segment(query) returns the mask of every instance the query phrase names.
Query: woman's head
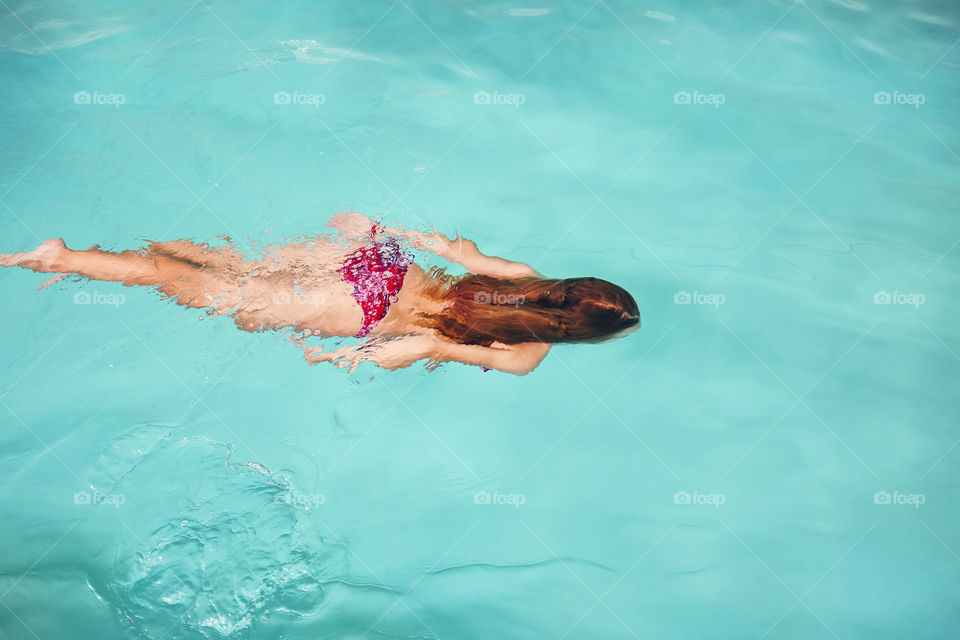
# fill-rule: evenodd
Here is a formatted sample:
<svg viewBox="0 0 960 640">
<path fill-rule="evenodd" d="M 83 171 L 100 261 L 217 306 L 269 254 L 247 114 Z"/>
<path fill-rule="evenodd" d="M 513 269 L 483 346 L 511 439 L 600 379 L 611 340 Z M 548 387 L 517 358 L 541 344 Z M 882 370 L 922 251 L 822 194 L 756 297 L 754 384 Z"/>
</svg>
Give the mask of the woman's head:
<svg viewBox="0 0 960 640">
<path fill-rule="evenodd" d="M 529 278 L 509 280 L 471 274 L 458 279 L 448 279 L 434 294 L 445 306 L 444 310 L 436 314 L 423 314 L 421 322 L 451 340 L 462 343 L 488 345 L 494 341 L 509 344 L 529 342 L 561 343 L 568 342 L 595 342 L 610 338 L 639 325 L 640 319 L 637 304 L 631 295 L 621 287 L 601 279 L 589 277 L 562 279 Z"/>
</svg>

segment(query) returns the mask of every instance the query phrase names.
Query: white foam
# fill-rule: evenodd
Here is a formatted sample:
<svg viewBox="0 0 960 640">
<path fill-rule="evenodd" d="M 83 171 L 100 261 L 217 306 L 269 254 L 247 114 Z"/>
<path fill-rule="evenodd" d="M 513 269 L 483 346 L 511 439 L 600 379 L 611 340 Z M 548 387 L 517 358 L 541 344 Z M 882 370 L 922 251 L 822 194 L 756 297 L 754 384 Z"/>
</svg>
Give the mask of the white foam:
<svg viewBox="0 0 960 640">
<path fill-rule="evenodd" d="M 864 12 L 869 11 L 869 7 L 865 4 L 856 0 L 830 0 L 838 5 L 852 10 Z"/>
<path fill-rule="evenodd" d="M 665 13 L 651 10 L 647 10 L 645 14 L 648 17 L 652 19 L 659 20 L 667 22 L 672 22 L 676 21 L 676 17 L 672 15 Z"/>
<path fill-rule="evenodd" d="M 783 31 L 781 32 L 777 32 L 776 34 L 779 39 L 787 42 L 804 43 L 808 42 L 807 38 L 799 34 L 790 32 Z"/>
<path fill-rule="evenodd" d="M 40 55 L 53 51 L 78 47 L 92 42 L 110 37 L 131 30 L 131 27 L 124 26 L 110 29 L 99 29 L 65 36 L 58 40 L 54 38 L 44 37 L 45 44 L 41 44 L 32 36 L 28 39 L 21 36 L 17 36 L 0 45 L 0 49 L 30 55 Z M 46 25 L 46 31 L 55 28 L 60 28 L 68 24 L 61 21 L 49 21 Z"/>
<path fill-rule="evenodd" d="M 386 60 L 372 55 L 350 50 L 322 45 L 314 40 L 287 40 L 280 43 L 290 48 L 298 62 L 303 62 L 309 64 L 328 64 L 345 58 L 349 59 L 389 64 Z"/>
<path fill-rule="evenodd" d="M 886 55 L 888 53 L 886 49 L 875 43 L 867 39 L 860 36 L 858 36 L 854 39 L 864 48 L 875 53 Z"/>
<path fill-rule="evenodd" d="M 942 26 L 949 26 L 954 23 L 949 19 L 944 17 L 926 13 L 918 12 L 910 12 L 906 14 L 907 18 L 917 21 Z"/>
</svg>

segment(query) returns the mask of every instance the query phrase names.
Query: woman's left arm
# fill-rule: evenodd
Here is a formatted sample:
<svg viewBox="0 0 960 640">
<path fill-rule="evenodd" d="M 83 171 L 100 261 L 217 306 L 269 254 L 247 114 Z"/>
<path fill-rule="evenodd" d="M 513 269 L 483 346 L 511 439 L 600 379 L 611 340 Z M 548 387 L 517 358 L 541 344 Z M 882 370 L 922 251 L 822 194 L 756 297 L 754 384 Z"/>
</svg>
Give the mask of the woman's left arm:
<svg viewBox="0 0 960 640">
<path fill-rule="evenodd" d="M 459 264 L 472 273 L 504 279 L 515 278 L 542 277 L 537 271 L 525 263 L 508 260 L 497 256 L 486 255 L 479 250 L 475 242 L 462 238 L 458 233 L 453 240 L 436 231 L 429 234 L 414 230 L 399 228 L 387 228 L 388 233 L 408 238 L 414 245 L 423 250 L 428 250 L 450 262 Z"/>
</svg>

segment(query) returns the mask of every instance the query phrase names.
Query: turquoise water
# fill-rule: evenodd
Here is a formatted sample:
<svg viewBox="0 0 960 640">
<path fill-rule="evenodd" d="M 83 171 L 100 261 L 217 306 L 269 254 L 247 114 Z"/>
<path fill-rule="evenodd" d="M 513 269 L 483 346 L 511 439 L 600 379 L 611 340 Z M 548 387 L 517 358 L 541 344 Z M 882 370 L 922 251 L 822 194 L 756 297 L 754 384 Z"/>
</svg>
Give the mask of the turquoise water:
<svg viewBox="0 0 960 640">
<path fill-rule="evenodd" d="M 644 328 L 613 344 L 556 347 L 537 370 L 524 379 L 453 364 L 436 371 L 312 368 L 278 334 L 252 335 L 119 284 L 66 282 L 35 292 L 45 277 L 21 270 L 2 270 L 0 438 L 0 635 L 4 638 L 955 638 L 960 617 L 960 522 L 958 518 L 958 257 L 960 12 L 951 2 L 736 2 L 713 8 L 668 0 L 652 5 L 616 1 L 551 3 L 538 10 L 501 3 L 333 2 L 40 3 L 9 0 L 0 10 L 2 251 L 20 250 L 57 236 L 73 247 L 131 248 L 142 239 L 229 237 L 263 244 L 314 231 L 343 207 L 405 223 L 464 233 L 488 252 L 526 261 L 553 277 L 596 275 L 626 286 L 639 301 Z"/>
</svg>

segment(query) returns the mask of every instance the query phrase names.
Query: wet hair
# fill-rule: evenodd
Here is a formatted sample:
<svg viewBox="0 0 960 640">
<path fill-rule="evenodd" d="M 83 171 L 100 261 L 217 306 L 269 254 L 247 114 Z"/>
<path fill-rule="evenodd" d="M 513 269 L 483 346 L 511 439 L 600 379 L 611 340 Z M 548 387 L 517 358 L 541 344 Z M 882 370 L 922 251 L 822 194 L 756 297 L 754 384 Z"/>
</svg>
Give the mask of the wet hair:
<svg viewBox="0 0 960 640">
<path fill-rule="evenodd" d="M 636 301 L 626 290 L 605 280 L 589 277 L 562 279 L 525 278 L 507 279 L 471 274 L 458 278 L 448 277 L 441 271 L 434 273 L 438 282 L 427 294 L 446 305 L 440 313 L 420 315 L 419 324 L 434 329 L 443 337 L 459 343 L 489 346 L 494 341 L 509 344 L 531 342 L 554 343 L 597 342 L 640 324 L 640 317 Z"/>
</svg>

